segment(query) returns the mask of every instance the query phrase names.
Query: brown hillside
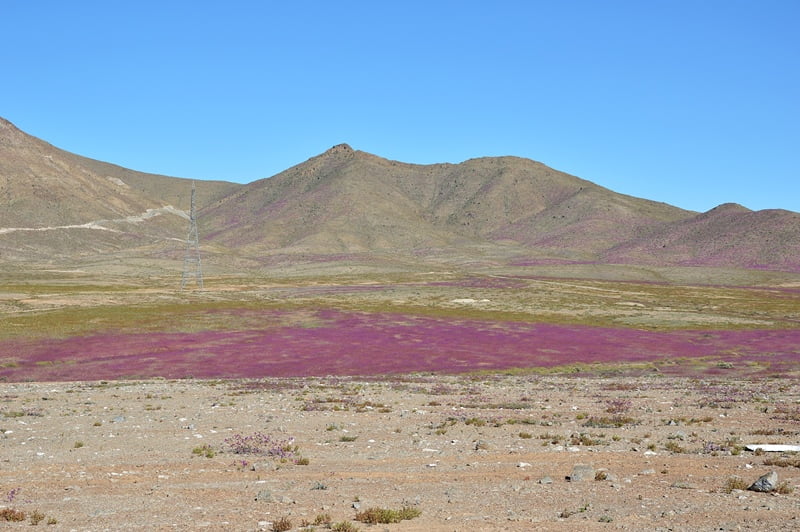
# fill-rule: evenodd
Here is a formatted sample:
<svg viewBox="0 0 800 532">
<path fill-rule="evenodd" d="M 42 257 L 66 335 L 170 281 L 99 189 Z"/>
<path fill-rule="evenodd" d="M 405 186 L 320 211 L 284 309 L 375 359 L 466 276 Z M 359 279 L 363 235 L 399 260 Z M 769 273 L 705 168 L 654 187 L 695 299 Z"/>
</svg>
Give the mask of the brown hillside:
<svg viewBox="0 0 800 532">
<path fill-rule="evenodd" d="M 784 210 L 751 211 L 739 205 L 725 204 L 694 217 L 661 226 L 646 236 L 618 245 L 605 254 L 603 258 L 611 262 L 621 262 L 649 264 L 664 263 L 683 265 L 724 266 L 734 265 L 747 268 L 783 269 L 790 271 L 800 271 L 800 214 Z"/>
<path fill-rule="evenodd" d="M 800 270 L 800 214 L 784 211 L 753 211 L 727 204 L 702 215 L 665 204 L 620 194 L 528 159 L 513 157 L 476 158 L 457 164 L 417 165 L 388 160 L 342 144 L 269 178 L 242 185 L 218 181 L 197 181 L 199 234 L 206 263 L 218 271 L 241 271 L 271 263 L 290 267 L 298 261 L 351 264 L 355 256 L 363 262 L 428 267 L 433 263 L 484 266 L 560 261 L 662 265 L 691 265 Z M 191 187 L 188 179 L 142 173 L 65 152 L 26 134 L 0 118 L 0 256 L 6 266 L 22 262 L 90 264 L 100 271 L 112 261 L 119 272 L 134 263 L 136 271 L 153 267 L 173 270 L 181 268 Z"/>
<path fill-rule="evenodd" d="M 8 121 L 0 119 L 0 250 L 4 261 L 55 261 L 86 258 L 185 238 L 191 186 L 191 180 L 142 173 L 68 153 L 21 131 Z M 198 182 L 198 203 L 209 202 L 239 186 L 220 182 Z"/>
<path fill-rule="evenodd" d="M 516 157 L 480 158 L 457 164 L 415 165 L 391 161 L 341 145 L 273 177 L 253 183 L 203 212 L 205 232 L 210 240 L 228 247 L 257 252 L 339 253 L 383 250 L 406 251 L 468 245 L 501 245 L 520 253 L 593 260 L 600 251 L 651 230 L 653 226 L 685 218 L 693 214 L 668 205 L 617 194 L 589 182 L 552 169 L 540 163 Z"/>
</svg>

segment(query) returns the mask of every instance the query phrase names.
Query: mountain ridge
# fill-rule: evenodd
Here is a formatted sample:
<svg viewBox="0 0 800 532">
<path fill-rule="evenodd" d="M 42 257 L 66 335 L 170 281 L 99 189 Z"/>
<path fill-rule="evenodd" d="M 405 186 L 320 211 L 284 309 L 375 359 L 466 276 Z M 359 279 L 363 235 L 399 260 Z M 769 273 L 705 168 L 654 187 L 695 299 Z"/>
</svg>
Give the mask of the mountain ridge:
<svg viewBox="0 0 800 532">
<path fill-rule="evenodd" d="M 800 272 L 800 214 L 776 209 L 752 211 L 740 205 L 724 203 L 702 214 L 664 203 L 620 194 L 592 182 L 548 167 L 540 162 L 513 156 L 472 158 L 462 162 L 422 165 L 390 160 L 340 144 L 274 175 L 245 184 L 196 180 L 199 232 L 207 262 L 220 271 L 259 268 L 278 257 L 333 261 L 356 255 L 408 265 L 435 256 L 461 257 L 456 262 L 510 263 L 531 260 L 777 269 Z M 186 233 L 191 179 L 144 173 L 69 153 L 25 133 L 6 120 L 0 121 L 0 263 L 105 261 L 111 255 L 118 261 L 150 261 L 168 269 L 179 269 Z"/>
</svg>

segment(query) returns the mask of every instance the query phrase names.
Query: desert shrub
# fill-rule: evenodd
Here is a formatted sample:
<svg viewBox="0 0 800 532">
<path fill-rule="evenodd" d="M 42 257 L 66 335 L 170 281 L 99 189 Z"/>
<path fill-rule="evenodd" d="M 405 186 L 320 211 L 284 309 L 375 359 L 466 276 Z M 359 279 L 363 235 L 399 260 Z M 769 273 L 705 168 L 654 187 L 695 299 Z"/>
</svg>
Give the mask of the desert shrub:
<svg viewBox="0 0 800 532">
<path fill-rule="evenodd" d="M 331 525 L 330 527 L 333 532 L 358 532 L 358 528 L 350 522 L 346 521 L 342 521 Z"/>
<path fill-rule="evenodd" d="M 768 458 L 764 460 L 764 465 L 770 466 L 787 467 L 795 467 L 800 468 L 800 457 L 796 456 L 790 457 Z"/>
<path fill-rule="evenodd" d="M 398 510 L 374 507 L 365 510 L 356 514 L 355 520 L 369 524 L 384 524 L 397 523 L 403 520 L 409 520 L 421 515 L 421 511 L 416 508 L 405 506 Z"/>
<path fill-rule="evenodd" d="M 590 416 L 581 426 L 595 428 L 619 428 L 628 425 L 634 425 L 638 423 L 637 420 L 631 417 L 618 414 L 610 416 Z"/>
<path fill-rule="evenodd" d="M 585 446 L 592 446 L 599 445 L 603 444 L 602 440 L 595 438 L 588 434 L 584 433 L 570 435 L 570 444 L 574 446 L 582 445 Z"/>
<path fill-rule="evenodd" d="M 629 411 L 632 406 L 631 400 L 626 399 L 611 399 L 606 402 L 607 405 L 606 410 L 607 413 L 616 414 L 621 414 Z"/>
<path fill-rule="evenodd" d="M 31 525 L 35 526 L 39 524 L 43 519 L 44 521 L 45 516 L 43 513 L 37 510 L 35 510 L 29 514 L 29 520 Z"/>
<path fill-rule="evenodd" d="M 728 493 L 732 492 L 734 490 L 746 490 L 749 485 L 745 480 L 737 476 L 733 476 L 728 478 L 724 487 L 725 492 Z"/>
<path fill-rule="evenodd" d="M 779 404 L 775 407 L 773 419 L 783 420 L 788 421 L 800 421 L 800 406 L 793 406 L 785 404 Z"/>
<path fill-rule="evenodd" d="M 531 433 L 525 432 L 521 432 L 520 431 L 519 436 L 521 439 L 530 439 L 533 437 Z"/>
<path fill-rule="evenodd" d="M 25 520 L 26 516 L 25 512 L 11 508 L 4 508 L 0 510 L 0 520 L 8 522 L 20 522 Z"/>
<path fill-rule="evenodd" d="M 282 459 L 291 459 L 298 448 L 294 443 L 294 439 L 279 440 L 273 439 L 270 435 L 260 432 L 256 432 L 246 436 L 240 434 L 236 434 L 224 440 L 227 450 L 235 454 L 255 455 L 275 457 Z"/>
<path fill-rule="evenodd" d="M 794 489 L 787 481 L 784 481 L 777 485 L 775 489 L 776 493 L 787 495 L 793 493 Z"/>
<path fill-rule="evenodd" d="M 685 453 L 688 451 L 675 441 L 670 439 L 664 446 L 665 449 L 673 453 Z"/>
<path fill-rule="evenodd" d="M 212 458 L 216 455 L 216 451 L 208 444 L 204 444 L 204 445 L 196 447 L 192 449 L 192 454 L 198 456 L 202 456 L 208 458 Z"/>
<path fill-rule="evenodd" d="M 332 522 L 331 514 L 326 513 L 318 514 L 313 521 L 313 525 L 318 526 L 323 526 L 321 525 L 330 526 Z"/>
<path fill-rule="evenodd" d="M 291 520 L 287 517 L 282 517 L 272 523 L 272 532 L 285 532 L 291 530 L 293 526 Z"/>
<path fill-rule="evenodd" d="M 477 427 L 481 427 L 486 425 L 486 421 L 480 418 L 476 417 L 472 417 L 465 420 L 465 424 L 468 425 L 472 425 Z"/>
</svg>

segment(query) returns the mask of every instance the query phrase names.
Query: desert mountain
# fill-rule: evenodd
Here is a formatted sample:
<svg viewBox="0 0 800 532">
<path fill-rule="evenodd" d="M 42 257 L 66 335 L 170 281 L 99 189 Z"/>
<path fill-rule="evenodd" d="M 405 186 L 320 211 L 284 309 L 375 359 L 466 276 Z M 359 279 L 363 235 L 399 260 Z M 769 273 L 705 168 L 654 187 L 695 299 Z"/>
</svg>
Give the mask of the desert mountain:
<svg viewBox="0 0 800 532">
<path fill-rule="evenodd" d="M 0 118 L 0 240 L 3 260 L 25 260 L 33 258 L 83 256 L 152 244 L 185 233 L 191 185 L 189 180 L 142 173 L 71 154 L 24 133 L 7 121 Z M 239 186 L 234 184 L 218 182 L 199 182 L 197 190 L 201 200 L 209 201 Z"/>
<path fill-rule="evenodd" d="M 223 182 L 196 181 L 201 241 L 207 260 L 221 272 L 261 267 L 278 259 L 289 265 L 297 261 L 387 260 L 405 264 L 421 263 L 431 257 L 444 257 L 464 264 L 490 257 L 484 263 L 523 263 L 528 260 L 749 267 L 800 271 L 800 214 L 776 210 L 754 212 L 740 206 L 723 205 L 704 214 L 652 201 L 623 195 L 528 159 L 513 157 L 476 158 L 457 164 L 417 165 L 388 160 L 341 144 L 274 176 L 244 185 Z M 161 268 L 180 269 L 191 186 L 187 179 L 142 173 L 65 152 L 27 134 L 0 118 L 0 264 L 71 261 L 72 265 L 114 255 L 117 262 L 159 263 Z"/>
<path fill-rule="evenodd" d="M 794 271 L 800 270 L 800 213 L 775 209 L 752 211 L 738 204 L 723 204 L 705 213 L 659 226 L 644 236 L 619 244 L 603 254 L 603 259 L 609 262 L 621 262 L 643 264 L 656 264 L 658 260 L 664 263 L 689 266 L 736 266 L 746 268 L 776 269 Z"/>
<path fill-rule="evenodd" d="M 664 204 L 617 194 L 587 181 L 559 172 L 533 161 L 515 157 L 473 159 L 460 164 L 416 165 L 390 161 L 339 144 L 326 152 L 273 177 L 251 183 L 203 212 L 209 237 L 227 246 L 265 252 L 278 248 L 335 253 L 380 250 L 414 250 L 481 243 L 490 243 L 531 249 L 562 257 L 590 258 L 597 252 L 652 230 L 658 225 L 687 218 L 692 213 Z"/>
</svg>

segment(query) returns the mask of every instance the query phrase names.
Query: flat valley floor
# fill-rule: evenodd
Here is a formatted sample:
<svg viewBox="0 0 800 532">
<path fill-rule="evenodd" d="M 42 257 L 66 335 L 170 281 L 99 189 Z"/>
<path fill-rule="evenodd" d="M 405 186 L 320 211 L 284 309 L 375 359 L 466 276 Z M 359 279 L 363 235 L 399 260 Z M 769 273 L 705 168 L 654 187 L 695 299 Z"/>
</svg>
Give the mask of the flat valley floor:
<svg viewBox="0 0 800 532">
<path fill-rule="evenodd" d="M 793 530 L 800 528 L 800 455 L 747 451 L 745 445 L 763 443 L 800 443 L 800 385 L 795 378 L 766 381 L 666 377 L 655 374 L 632 377 L 499 376 L 412 376 L 377 379 L 319 378 L 232 380 L 163 380 L 0 384 L 1 508 L 26 515 L 16 526 L 28 529 L 32 519 L 55 530 L 274 530 L 279 525 L 320 530 L 348 525 L 364 530 Z M 416 517 L 375 527 L 355 519 L 373 508 L 396 510 L 411 508 Z M 770 494 L 742 489 L 772 470 L 778 474 L 778 489 Z"/>
<path fill-rule="evenodd" d="M 178 292 L 174 277 L 104 277 L 93 272 L 8 271 L 0 285 L 0 525 L 28 529 L 33 524 L 60 530 L 497 530 L 800 530 L 800 454 L 747 450 L 753 444 L 800 445 L 800 281 L 795 273 L 564 265 L 467 273 L 450 272 L 297 274 L 258 278 L 207 276 L 205 291 Z M 747 491 L 752 482 L 774 471 L 778 478 L 771 493 Z"/>
</svg>

